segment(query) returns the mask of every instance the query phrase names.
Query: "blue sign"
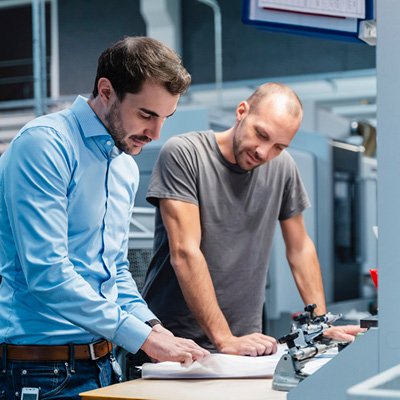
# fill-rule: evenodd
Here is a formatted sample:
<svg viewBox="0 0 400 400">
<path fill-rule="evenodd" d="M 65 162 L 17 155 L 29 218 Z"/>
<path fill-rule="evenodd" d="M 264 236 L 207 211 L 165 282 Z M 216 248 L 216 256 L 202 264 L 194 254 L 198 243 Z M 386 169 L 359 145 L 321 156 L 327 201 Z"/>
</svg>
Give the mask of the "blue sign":
<svg viewBox="0 0 400 400">
<path fill-rule="evenodd" d="M 374 27 L 374 0 L 242 0 L 242 22 L 260 29 L 276 32 L 302 35 L 306 36 L 363 43 L 369 40 L 362 40 L 363 35 L 368 37 Z"/>
</svg>

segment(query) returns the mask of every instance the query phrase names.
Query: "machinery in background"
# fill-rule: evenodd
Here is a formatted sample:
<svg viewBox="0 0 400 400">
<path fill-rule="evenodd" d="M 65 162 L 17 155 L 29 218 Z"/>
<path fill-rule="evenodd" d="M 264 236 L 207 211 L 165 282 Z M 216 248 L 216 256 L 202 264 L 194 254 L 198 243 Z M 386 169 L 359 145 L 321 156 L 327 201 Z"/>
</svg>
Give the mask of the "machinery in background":
<svg viewBox="0 0 400 400">
<path fill-rule="evenodd" d="M 377 268 L 377 241 L 372 228 L 377 225 L 377 164 L 375 158 L 365 156 L 361 139 L 357 145 L 331 139 L 327 135 L 301 131 L 295 136 L 288 151 L 296 161 L 312 206 L 303 213 L 305 224 L 309 235 L 315 244 L 320 262 L 324 283 L 326 300 L 330 309 L 345 314 L 339 323 L 360 323 L 356 316 L 360 312 L 367 313 L 376 305 L 376 293 L 368 269 Z M 291 315 L 303 308 L 303 302 L 299 295 L 285 255 L 285 247 L 278 224 L 271 256 L 265 304 L 265 332 L 276 337 L 282 336 L 290 324 Z"/>
<path fill-rule="evenodd" d="M 377 168 L 376 159 L 364 156 L 365 147 L 341 142 L 332 141 L 333 167 L 334 203 L 333 213 L 334 217 L 334 301 L 341 301 L 368 296 L 373 290 L 369 276 L 369 269 L 377 267 L 377 242 L 373 232 L 373 226 L 377 226 Z"/>
<path fill-rule="evenodd" d="M 154 227 L 154 223 L 155 209 L 150 207 L 134 207 L 132 217 L 130 223 L 130 229 L 128 247 L 128 251 L 129 269 L 137 285 L 139 292 L 141 292 L 144 284 L 146 273 L 152 257 L 153 249 Z"/>
</svg>

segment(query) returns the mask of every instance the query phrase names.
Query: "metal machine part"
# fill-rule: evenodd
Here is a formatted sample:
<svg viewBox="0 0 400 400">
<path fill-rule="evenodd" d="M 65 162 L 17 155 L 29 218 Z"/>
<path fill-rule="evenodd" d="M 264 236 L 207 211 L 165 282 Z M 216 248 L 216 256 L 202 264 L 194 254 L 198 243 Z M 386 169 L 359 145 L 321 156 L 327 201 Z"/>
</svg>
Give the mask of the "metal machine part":
<svg viewBox="0 0 400 400">
<path fill-rule="evenodd" d="M 300 314 L 295 317 L 291 329 L 291 333 L 283 337 L 278 340 L 280 344 L 287 344 L 288 348 L 288 352 L 282 356 L 276 367 L 272 384 L 273 390 L 288 391 L 297 385 L 301 381 L 309 375 L 304 372 L 302 367 L 316 356 L 325 352 L 330 349 L 338 346 L 339 342 L 333 340 L 322 338 L 322 333 L 331 327 L 330 324 L 340 318 L 342 314 L 334 315 L 330 313 L 317 317 L 314 311 L 316 307 L 315 303 L 305 307 L 305 312 Z"/>
</svg>

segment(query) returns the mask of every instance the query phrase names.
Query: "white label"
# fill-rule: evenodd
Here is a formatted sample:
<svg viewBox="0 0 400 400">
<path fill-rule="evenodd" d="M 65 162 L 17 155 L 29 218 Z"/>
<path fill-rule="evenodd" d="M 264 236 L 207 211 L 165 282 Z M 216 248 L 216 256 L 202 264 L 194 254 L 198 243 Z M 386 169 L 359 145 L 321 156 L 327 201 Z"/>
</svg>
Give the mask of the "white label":
<svg viewBox="0 0 400 400">
<path fill-rule="evenodd" d="M 275 9 L 281 11 L 288 11 L 302 13 L 325 15 L 335 17 L 357 18 L 364 19 L 365 17 L 365 0 L 258 0 L 259 7 L 264 8 Z"/>
</svg>

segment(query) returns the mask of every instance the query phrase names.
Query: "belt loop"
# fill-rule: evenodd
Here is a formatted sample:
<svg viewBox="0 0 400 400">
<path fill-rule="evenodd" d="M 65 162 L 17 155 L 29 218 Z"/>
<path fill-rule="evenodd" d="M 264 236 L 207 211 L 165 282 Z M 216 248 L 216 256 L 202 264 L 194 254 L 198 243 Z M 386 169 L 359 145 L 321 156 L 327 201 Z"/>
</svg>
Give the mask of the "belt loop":
<svg viewBox="0 0 400 400">
<path fill-rule="evenodd" d="M 2 373 L 6 373 L 7 367 L 7 345 L 6 343 L 2 343 Z"/>
<path fill-rule="evenodd" d="M 75 348 L 73 343 L 70 343 L 69 346 L 69 359 L 71 375 L 75 373 Z"/>
<path fill-rule="evenodd" d="M 111 342 L 107 341 L 108 348 L 110 353 L 115 357 L 116 357 L 116 345 L 115 345 Z"/>
</svg>

